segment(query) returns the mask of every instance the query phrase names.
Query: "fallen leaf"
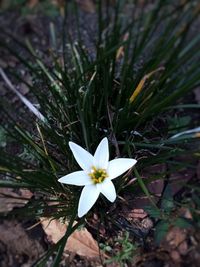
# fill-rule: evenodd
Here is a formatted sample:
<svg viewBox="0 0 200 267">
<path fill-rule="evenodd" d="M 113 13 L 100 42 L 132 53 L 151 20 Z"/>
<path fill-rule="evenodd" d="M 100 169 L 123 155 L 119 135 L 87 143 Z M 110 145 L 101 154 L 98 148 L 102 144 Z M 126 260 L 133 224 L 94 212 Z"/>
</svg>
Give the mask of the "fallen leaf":
<svg viewBox="0 0 200 267">
<path fill-rule="evenodd" d="M 92 235 L 86 230 L 88 229 L 82 229 L 82 230 L 74 232 L 69 240 L 69 241 L 67 244 L 66 249 L 73 252 L 73 251 L 77 253 L 79 255 L 89 257 L 99 257 L 99 250 L 97 242 L 93 239 Z"/>
<path fill-rule="evenodd" d="M 142 209 L 146 206 L 152 205 L 151 204 L 151 203 L 148 197 L 146 196 L 138 196 L 140 197 L 129 198 L 125 198 L 129 201 L 129 205 L 128 206 L 133 208 L 134 209 Z M 155 198 L 153 195 L 151 198 L 156 204 L 158 200 L 158 198 Z"/>
<path fill-rule="evenodd" d="M 97 243 L 94 239 L 90 233 L 86 228 L 82 228 L 81 230 L 76 230 L 68 239 L 67 243 L 65 247 L 65 251 L 69 251 L 88 258 L 99 258 L 99 248 Z M 54 243 L 57 243 L 64 235 L 66 231 L 67 227 L 67 225 L 62 223 L 57 220 L 46 219 L 44 218 L 40 218 L 42 226 L 46 234 L 48 239 Z"/>
<path fill-rule="evenodd" d="M 164 181 L 163 179 L 159 179 L 159 180 L 154 181 L 150 183 L 149 183 L 147 187 L 152 194 L 159 196 L 161 196 L 162 190 L 163 192 L 164 185 Z"/>
<path fill-rule="evenodd" d="M 13 192 L 13 189 L 9 188 L 0 188 L 0 212 L 8 212 L 12 210 L 13 208 L 18 207 L 22 207 L 29 201 L 25 199 L 20 199 L 20 197 L 29 199 L 32 197 L 32 193 L 27 189 L 20 189 L 18 193 Z"/>
<path fill-rule="evenodd" d="M 143 175 L 147 181 L 149 177 L 153 177 L 160 174 L 162 176 L 166 171 L 166 164 L 162 163 L 164 164 L 157 164 L 144 169 L 143 171 Z M 163 190 L 164 186 L 164 179 L 162 178 L 157 180 L 156 180 L 149 183 L 147 185 L 148 190 L 154 195 L 160 196 Z"/>
<path fill-rule="evenodd" d="M 183 231 L 185 230 L 177 227 L 172 227 L 168 233 L 167 232 L 166 240 L 168 244 L 171 248 L 177 248 L 180 244 L 186 240 L 186 236 L 187 236 L 185 231 Z"/>
<path fill-rule="evenodd" d="M 176 173 L 171 174 L 170 179 L 172 187 L 172 194 L 174 195 L 181 190 L 188 181 L 192 179 L 192 178 L 195 174 L 195 171 L 193 169 L 189 169 L 189 167 L 187 170 L 185 169 Z"/>
<path fill-rule="evenodd" d="M 179 210 L 179 216 L 187 219 L 192 220 L 193 218 L 191 211 L 187 208 L 185 207 L 181 207 Z"/>
<path fill-rule="evenodd" d="M 130 210 L 128 214 L 128 217 L 132 218 L 136 218 L 143 219 L 146 217 L 147 217 L 147 213 L 142 209 L 132 209 L 134 210 Z"/>
</svg>

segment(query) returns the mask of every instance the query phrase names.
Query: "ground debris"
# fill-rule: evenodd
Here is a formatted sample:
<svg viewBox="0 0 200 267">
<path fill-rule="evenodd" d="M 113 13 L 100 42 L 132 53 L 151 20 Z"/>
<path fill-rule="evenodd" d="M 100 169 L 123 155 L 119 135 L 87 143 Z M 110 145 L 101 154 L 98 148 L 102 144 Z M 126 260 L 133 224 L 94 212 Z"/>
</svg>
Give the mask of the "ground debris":
<svg viewBox="0 0 200 267">
<path fill-rule="evenodd" d="M 90 233 L 86 228 L 81 228 L 83 229 L 76 230 L 68 239 L 67 243 L 65 247 L 65 252 L 69 251 L 71 252 L 87 258 L 99 258 L 99 248 L 97 243 Z M 58 240 L 64 236 L 67 228 L 67 223 L 61 223 L 60 221 L 56 220 L 41 218 L 41 223 L 44 230 L 47 236 L 48 240 L 54 243 L 58 242 Z"/>
<path fill-rule="evenodd" d="M 0 212 L 5 212 L 7 213 L 15 208 L 23 207 L 29 200 L 32 196 L 33 194 L 27 189 L 20 189 L 16 194 L 13 189 L 9 188 L 0 188 Z"/>
<path fill-rule="evenodd" d="M 43 229 L 37 227 L 30 231 L 27 231 L 23 224 L 30 225 L 30 222 L 26 223 L 22 223 L 18 221 L 14 220 L 12 221 L 8 221 L 0 222 L 0 233 L 1 231 L 0 239 L 0 267 L 31 267 L 32 265 L 45 251 L 44 244 L 42 241 L 43 236 L 41 230 Z"/>
</svg>

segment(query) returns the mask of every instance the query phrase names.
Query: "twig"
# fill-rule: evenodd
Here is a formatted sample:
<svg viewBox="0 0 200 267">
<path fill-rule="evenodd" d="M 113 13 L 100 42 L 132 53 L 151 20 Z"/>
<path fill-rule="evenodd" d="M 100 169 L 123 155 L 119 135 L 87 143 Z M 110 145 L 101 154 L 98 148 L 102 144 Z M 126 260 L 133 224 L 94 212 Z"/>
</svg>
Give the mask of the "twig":
<svg viewBox="0 0 200 267">
<path fill-rule="evenodd" d="M 40 113 L 38 109 L 36 109 L 34 105 L 25 97 L 19 92 L 17 91 L 5 73 L 1 67 L 0 70 L 0 74 L 5 82 L 9 89 L 16 94 L 19 98 L 28 108 L 37 118 L 43 122 L 47 121 L 46 120 L 44 116 Z"/>
</svg>

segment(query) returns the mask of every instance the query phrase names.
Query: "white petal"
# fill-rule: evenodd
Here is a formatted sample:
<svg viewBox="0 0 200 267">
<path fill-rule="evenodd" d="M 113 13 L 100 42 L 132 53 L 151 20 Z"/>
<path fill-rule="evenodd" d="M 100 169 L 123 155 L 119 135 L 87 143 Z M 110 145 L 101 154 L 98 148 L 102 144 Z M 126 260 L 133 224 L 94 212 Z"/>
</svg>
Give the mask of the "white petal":
<svg viewBox="0 0 200 267">
<path fill-rule="evenodd" d="M 120 159 L 115 159 L 110 161 L 108 164 L 107 172 L 109 176 L 110 180 L 111 179 L 115 178 L 119 176 L 128 170 L 135 165 L 137 161 L 135 159 L 119 158 Z"/>
<path fill-rule="evenodd" d="M 109 155 L 108 143 L 108 139 L 105 137 L 100 143 L 98 146 L 94 155 L 94 165 L 97 169 L 98 168 L 106 169 L 108 165 Z"/>
<path fill-rule="evenodd" d="M 85 215 L 92 207 L 95 203 L 97 199 L 98 198 L 100 193 L 96 185 L 92 184 L 93 185 L 88 185 L 83 188 L 80 198 L 79 202 L 78 211 L 78 217 L 81 217 Z"/>
<path fill-rule="evenodd" d="M 58 181 L 65 184 L 68 184 L 80 186 L 88 185 L 93 183 L 90 177 L 83 171 L 77 171 L 72 173 L 71 173 L 60 178 Z"/>
<path fill-rule="evenodd" d="M 97 186 L 102 194 L 111 202 L 114 202 L 116 198 L 116 191 L 114 186 L 111 180 L 107 178 L 108 179 L 105 179 L 103 183 L 101 183 L 97 184 Z"/>
<path fill-rule="evenodd" d="M 70 149 L 71 149 L 74 156 L 77 162 L 82 169 L 88 172 L 90 172 L 91 169 L 93 165 L 94 157 L 87 151 L 80 146 L 72 142 L 69 142 Z"/>
</svg>

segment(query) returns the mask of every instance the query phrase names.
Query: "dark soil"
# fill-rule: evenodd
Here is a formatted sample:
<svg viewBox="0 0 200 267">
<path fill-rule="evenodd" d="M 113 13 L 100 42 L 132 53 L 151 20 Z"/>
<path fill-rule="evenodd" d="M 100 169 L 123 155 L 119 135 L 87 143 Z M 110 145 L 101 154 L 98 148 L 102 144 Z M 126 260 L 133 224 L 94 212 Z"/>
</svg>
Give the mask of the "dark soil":
<svg viewBox="0 0 200 267">
<path fill-rule="evenodd" d="M 0 267 L 27 267 L 32 265 L 44 252 L 48 248 L 44 241 L 44 234 L 42 229 L 40 225 L 30 230 L 27 230 L 28 227 L 32 226 L 33 222 L 25 221 L 20 222 L 16 220 L 9 221 L 5 220 L 0 222 L 0 233 L 1 231 L 0 240 Z"/>
</svg>

